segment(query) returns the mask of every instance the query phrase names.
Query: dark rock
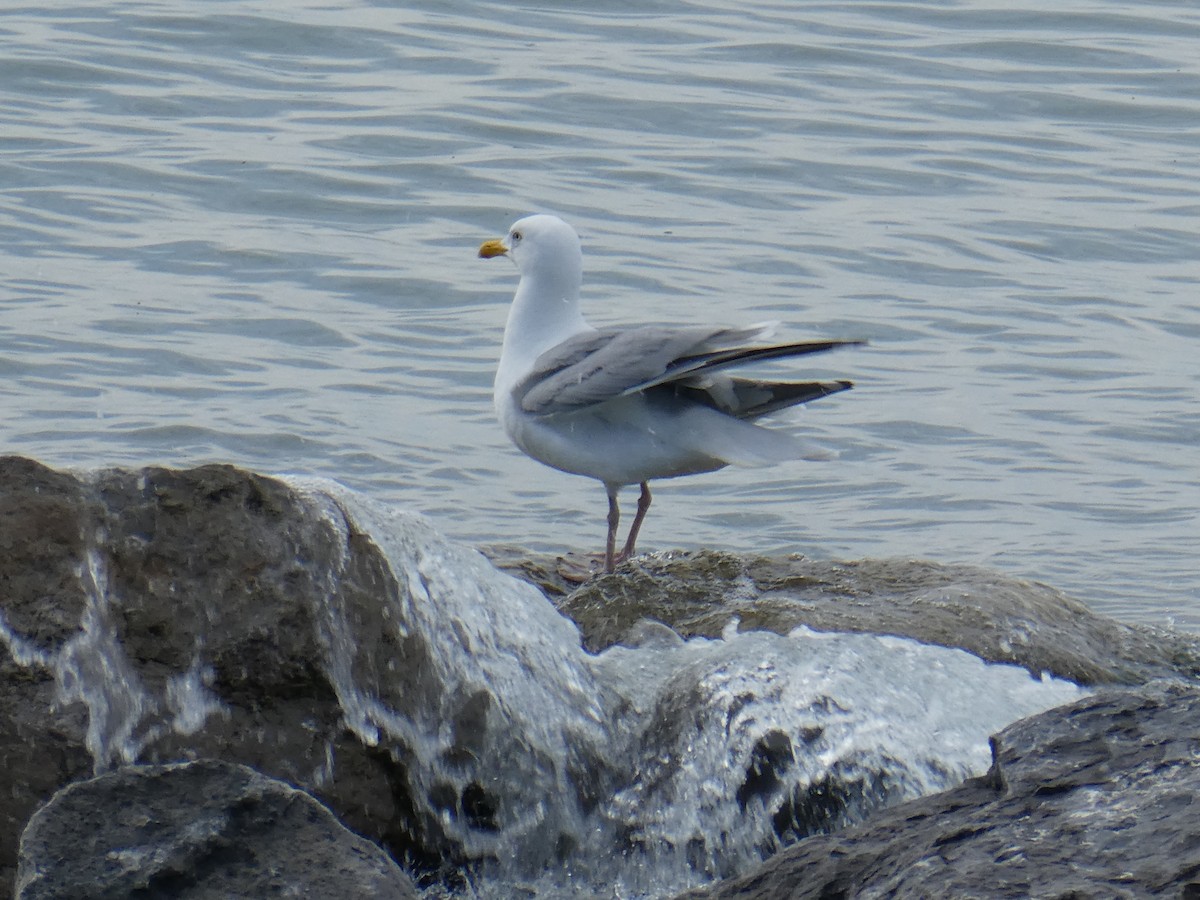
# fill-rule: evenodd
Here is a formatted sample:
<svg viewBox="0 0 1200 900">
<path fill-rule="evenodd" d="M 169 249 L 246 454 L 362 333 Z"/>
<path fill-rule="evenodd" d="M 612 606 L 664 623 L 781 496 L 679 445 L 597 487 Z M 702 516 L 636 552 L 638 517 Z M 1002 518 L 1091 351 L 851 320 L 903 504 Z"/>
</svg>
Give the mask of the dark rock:
<svg viewBox="0 0 1200 900">
<path fill-rule="evenodd" d="M 12 870 L 21 823 L 62 784 L 123 763 L 173 761 L 208 756 L 235 760 L 320 792 L 349 824 L 374 838 L 405 831 L 390 800 L 395 763 L 362 753 L 360 742 L 346 735 L 333 689 L 319 665 L 322 654 L 312 595 L 329 593 L 321 573 L 343 552 L 336 532 L 307 510 L 293 491 L 277 481 L 218 465 L 181 472 L 164 469 L 104 472 L 88 480 L 53 472 L 26 459 L 0 458 L 0 620 L 12 653 L 0 659 L 0 824 L 0 876 Z M 329 756 L 346 749 L 353 759 L 353 787 L 343 793 L 346 768 L 331 773 Z M 209 716 L 196 708 L 212 702 Z"/>
<path fill-rule="evenodd" d="M 362 525 L 333 494 L 223 466 L 66 474 L 11 456 L 0 460 L 0 818 L 0 900 L 15 872 L 18 836 L 32 812 L 65 784 L 122 766 L 215 758 L 243 764 L 309 792 L 351 828 L 415 872 L 452 881 L 464 868 L 517 858 L 534 869 L 569 857 L 581 821 L 604 807 L 629 777 L 604 752 L 615 719 L 641 731 L 647 755 L 660 759 L 654 740 L 684 747 L 697 673 L 675 672 L 661 697 L 645 699 L 657 721 L 645 727 L 583 657 L 578 632 L 529 586 L 499 578 L 479 555 L 442 542 L 427 524 L 373 508 Z M 905 635 L 1093 683 L 1130 682 L 1197 671 L 1195 638 L 1119 625 L 1050 590 L 981 572 L 914 562 L 819 563 L 696 554 L 637 560 L 559 600 L 584 627 L 591 645 L 679 640 L 672 634 L 718 636 L 731 622 L 786 633 L 796 626 Z M 750 810 L 787 794 L 774 833 L 786 841 L 844 821 L 844 785 L 812 782 L 816 796 L 798 796 L 786 789 L 809 738 L 780 732 L 755 735 L 746 754 L 746 777 L 732 802 Z M 521 568 L 551 594 L 564 589 L 580 567 L 532 562 Z M 856 790 L 891 799 L 889 792 L 863 783 Z M 519 834 L 519 853 L 501 838 Z"/>
<path fill-rule="evenodd" d="M 1200 888 L 1200 767 L 1196 763 L 1200 722 L 1200 688 L 1160 682 L 1137 690 L 1108 689 L 1081 701 L 1016 723 L 992 739 L 994 764 L 988 774 L 946 792 L 897 805 L 876 814 L 869 822 L 834 834 L 809 837 L 771 859 L 754 873 L 682 895 L 689 900 L 790 900 L 869 897 L 1114 898 L 1196 896 Z"/>
<path fill-rule="evenodd" d="M 179 900 L 225 900 L 232 897 L 331 897 L 371 900 L 414 898 L 418 895 L 411 881 L 379 847 L 342 827 L 329 810 L 307 794 L 241 766 L 210 760 L 165 766 L 130 767 L 65 787 L 34 815 L 21 840 L 16 888 L 17 900 L 84 900 L 134 897 Z"/>
<path fill-rule="evenodd" d="M 18 456 L 0 459 L 0 583 L 3 587 L 3 610 L 8 626 L 21 633 L 30 648 L 46 649 L 60 644 L 76 632 L 85 601 L 78 587 L 78 564 L 84 558 L 85 535 L 97 525 L 84 504 L 85 488 L 74 478 Z"/>
<path fill-rule="evenodd" d="M 531 796 L 542 789 L 533 771 L 541 762 L 527 740 L 528 722 L 489 692 L 487 673 L 449 671 L 437 661 L 434 641 L 479 640 L 466 623 L 452 622 L 438 592 L 460 590 L 447 571 L 475 589 L 493 571 L 477 553 L 444 545 L 428 525 L 413 517 L 411 546 L 401 550 L 399 577 L 372 535 L 357 531 L 330 497 L 226 466 L 62 474 L 20 457 L 0 458 L 0 645 L 0 724 L 0 899 L 12 882 L 18 838 L 29 816 L 62 785 L 121 765 L 216 758 L 237 762 L 310 791 L 354 831 L 379 843 L 406 866 L 441 871 L 487 849 L 464 850 L 464 834 L 485 847 L 501 815 L 524 816 L 522 809 L 500 809 L 486 787 L 497 774 L 496 758 L 530 769 L 517 778 Z M 457 723 L 459 738 L 448 747 L 436 782 L 412 764 L 444 722 Z M 553 644 L 579 644 L 573 627 L 532 591 L 514 583 L 555 631 Z M 486 731 L 495 744 L 491 758 L 473 744 Z M 585 684 L 576 701 L 586 706 L 594 695 Z M 578 769 L 595 781 L 582 750 Z M 535 668 L 520 675 L 543 684 Z M 537 640 L 532 627 L 520 638 Z"/>
</svg>

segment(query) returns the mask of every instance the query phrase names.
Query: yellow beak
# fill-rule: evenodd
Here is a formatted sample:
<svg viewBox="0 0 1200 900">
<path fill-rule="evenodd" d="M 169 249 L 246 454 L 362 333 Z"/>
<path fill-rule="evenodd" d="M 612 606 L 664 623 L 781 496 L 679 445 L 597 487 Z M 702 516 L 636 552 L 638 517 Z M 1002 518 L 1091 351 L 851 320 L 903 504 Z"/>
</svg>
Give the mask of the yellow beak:
<svg viewBox="0 0 1200 900">
<path fill-rule="evenodd" d="M 508 252 L 508 248 L 501 239 L 495 239 L 484 242 L 479 249 L 478 256 L 482 258 L 493 258 L 497 256 L 506 255 Z"/>
</svg>

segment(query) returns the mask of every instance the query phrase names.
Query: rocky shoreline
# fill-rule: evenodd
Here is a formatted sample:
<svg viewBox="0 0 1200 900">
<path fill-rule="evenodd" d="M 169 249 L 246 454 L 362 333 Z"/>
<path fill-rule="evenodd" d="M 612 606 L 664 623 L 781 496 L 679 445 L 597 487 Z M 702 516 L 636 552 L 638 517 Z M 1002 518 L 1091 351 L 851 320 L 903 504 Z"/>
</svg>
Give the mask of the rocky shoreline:
<svg viewBox="0 0 1200 900">
<path fill-rule="evenodd" d="M 459 574 L 444 586 L 389 567 L 369 534 L 296 486 L 226 466 L 68 473 L 9 456 L 0 463 L 0 756 L 0 898 L 156 896 L 416 896 L 418 883 L 459 884 L 498 827 L 500 813 L 472 754 L 472 735 L 485 720 L 493 727 L 505 699 L 447 677 L 415 632 L 394 628 L 411 591 L 471 590 L 490 568 L 478 554 L 446 548 Z M 974 569 L 903 560 L 835 562 L 698 553 L 647 557 L 572 590 L 556 560 L 493 547 L 491 560 L 541 589 L 573 626 L 531 592 L 519 595 L 540 629 L 574 629 L 587 651 L 642 641 L 657 628 L 682 637 L 719 636 L 732 628 L 790 633 L 793 629 L 902 636 L 1089 685 L 1091 696 L 1015 723 L 994 737 L 992 771 L 949 791 L 893 805 L 839 832 L 806 836 L 749 873 L 692 892 L 690 897 L 1200 896 L 1200 840 L 1195 839 L 1200 646 L 1196 636 L 1117 623 L 1050 589 Z M 385 715 L 395 735 L 409 718 L 450 716 L 455 729 L 447 771 L 462 773 L 461 782 L 417 786 L 418 746 L 370 731 Z M 575 783 L 602 793 L 605 774 L 583 756 L 570 762 Z M 383 693 L 362 697 L 346 685 L 370 682 Z M 520 716 L 510 722 L 512 752 L 520 752 Z M 588 704 L 567 686 L 562 702 Z M 441 803 L 436 816 L 417 800 Z M 100 681 L 123 690 L 97 692 Z"/>
</svg>

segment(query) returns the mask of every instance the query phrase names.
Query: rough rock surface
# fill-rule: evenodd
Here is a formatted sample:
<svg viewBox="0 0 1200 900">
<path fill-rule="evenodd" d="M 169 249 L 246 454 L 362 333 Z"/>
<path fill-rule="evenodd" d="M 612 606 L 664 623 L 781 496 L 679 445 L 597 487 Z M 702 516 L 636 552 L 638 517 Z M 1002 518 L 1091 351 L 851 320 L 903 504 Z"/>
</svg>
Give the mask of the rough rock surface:
<svg viewBox="0 0 1200 900">
<path fill-rule="evenodd" d="M 0 792 L 0 899 L 11 885 L 19 835 L 27 820 L 61 785 L 119 766 L 214 758 L 238 762 L 315 794 L 352 830 L 376 842 L 412 870 L 442 870 L 483 854 L 501 816 L 524 811 L 499 808 L 488 787 L 499 765 L 474 745 L 486 731 L 494 753 L 518 768 L 532 759 L 527 720 L 544 711 L 507 708 L 488 686 L 489 672 L 450 670 L 438 660 L 435 643 L 494 639 L 496 629 L 480 637 L 476 624 L 450 620 L 441 601 L 452 593 L 467 606 L 488 586 L 491 569 L 477 553 L 445 544 L 420 520 L 398 574 L 372 534 L 361 532 L 327 496 L 307 495 L 290 484 L 226 466 L 64 474 L 22 457 L 0 458 Z M 520 587 L 556 646 L 578 639 L 574 629 L 529 588 Z M 523 668 L 514 675 L 547 692 L 549 680 Z M 570 698 L 583 707 L 595 701 L 586 683 Z M 578 783 L 586 783 L 596 767 L 580 758 Z M 545 659 L 531 627 L 518 636 Z M 430 751 L 423 736 L 452 728 Z M 501 646 L 488 656 L 505 662 L 516 655 Z M 464 841 L 477 838 L 484 850 L 464 848 Z M 418 752 L 440 754 L 415 766 Z M 413 620 L 421 616 L 443 616 L 432 623 Z M 530 776 L 530 793 L 542 787 Z"/>
<path fill-rule="evenodd" d="M 332 685 L 320 670 L 320 632 L 304 595 L 326 590 L 319 582 L 321 566 L 331 567 L 339 550 L 331 530 L 303 508 L 293 492 L 278 482 L 219 465 L 180 472 L 168 470 L 114 471 L 87 481 L 20 458 L 0 458 L 0 613 L 10 652 L 0 654 L 0 881 L 11 884 L 18 839 L 26 819 L 62 785 L 125 762 L 170 762 L 201 757 L 227 758 L 316 791 L 350 827 L 376 840 L 403 833 L 408 826 L 390 788 L 402 768 L 345 733 Z M 126 680 L 139 700 L 122 710 L 87 692 L 103 678 Z M 220 710 L 202 722 L 188 720 L 188 696 L 219 696 Z M 107 641 L 124 645 L 129 671 L 103 671 Z M 102 614 L 92 602 L 98 597 L 121 598 Z M 339 764 L 331 779 L 319 777 L 328 769 L 327 746 Z M 76 672 L 63 687 L 56 683 L 55 668 Z M 203 665 L 197 665 L 202 644 L 207 650 Z"/>
<path fill-rule="evenodd" d="M 329 810 L 307 794 L 243 766 L 208 760 L 164 766 L 129 767 L 66 787 L 36 813 L 22 837 L 16 886 L 17 900 L 96 900 L 119 897 L 168 898 L 172 900 L 225 900 L 232 897 L 332 897 L 368 900 L 401 900 L 418 897 L 414 885 L 382 849 L 341 826 Z"/>
<path fill-rule="evenodd" d="M 536 585 L 581 627 L 587 648 L 595 652 L 613 644 L 627 642 L 633 629 L 647 617 L 664 623 L 684 637 L 718 637 L 734 618 L 742 630 L 769 630 L 784 634 L 801 625 L 820 631 L 889 634 L 968 651 L 987 661 L 1022 665 L 1036 675 L 1044 672 L 1082 684 L 1139 684 L 1155 678 L 1200 675 L 1200 643 L 1194 635 L 1125 624 L 1094 613 L 1083 604 L 1048 586 L 1003 576 L 981 568 L 899 559 L 840 561 L 742 556 L 710 551 L 658 554 L 632 559 L 610 575 L 600 575 L 577 587 L 563 577 L 559 557 L 530 557 L 505 546 L 484 548 L 498 566 Z"/>
<path fill-rule="evenodd" d="M 353 831 L 376 843 L 413 871 L 442 873 L 487 855 L 492 837 L 542 798 L 572 795 L 564 802 L 593 807 L 611 788 L 611 775 L 583 750 L 594 736 L 584 730 L 551 736 L 571 751 L 550 767 L 573 791 L 543 792 L 546 753 L 527 736 L 551 720 L 542 699 L 585 707 L 579 721 L 604 713 L 594 682 L 565 683 L 548 697 L 546 656 L 578 637 L 532 589 L 518 584 L 529 620 L 477 623 L 442 607 L 456 596 L 468 609 L 497 609 L 495 600 L 473 604 L 491 571 L 479 556 L 440 544 L 400 549 L 405 562 L 395 570 L 373 537 L 284 482 L 224 466 L 69 474 L 17 457 L 0 458 L 0 900 L 14 880 L 19 835 L 34 811 L 64 785 L 130 763 L 154 764 L 213 758 L 240 763 L 312 793 Z M 719 635 L 730 621 L 785 633 L 795 627 L 905 635 L 1090 683 L 1139 683 L 1153 677 L 1191 677 L 1200 667 L 1196 637 L 1119 625 L 1047 588 L 919 562 L 817 563 L 804 559 L 765 560 L 706 553 L 638 560 L 558 601 L 596 649 L 644 633 L 651 617 L 686 635 Z M 453 642 L 468 661 L 489 657 L 511 667 L 503 672 L 448 670 L 435 641 Z M 520 795 L 517 809 L 498 803 L 491 787 L 511 759 Z M 564 584 L 554 573 L 538 577 L 538 560 L 517 567 L 547 588 Z M 546 832 L 530 832 L 531 843 L 557 853 L 551 821 Z M 431 727 L 442 729 L 432 751 L 420 742 Z M 532 692 L 516 702 L 503 693 L 518 685 Z M 529 649 L 534 630 L 547 628 L 546 643 Z M 494 642 L 505 627 L 517 636 L 508 645 Z"/>
<path fill-rule="evenodd" d="M 946 792 L 891 807 L 864 824 L 835 834 L 810 837 L 774 857 L 755 873 L 683 895 L 690 900 L 788 900 L 847 898 L 1072 898 L 1200 897 L 1200 689 L 1180 684 L 1160 683 L 1133 690 L 1108 689 L 1078 702 L 1014 724 L 992 739 L 994 763 L 988 774 Z"/>
</svg>

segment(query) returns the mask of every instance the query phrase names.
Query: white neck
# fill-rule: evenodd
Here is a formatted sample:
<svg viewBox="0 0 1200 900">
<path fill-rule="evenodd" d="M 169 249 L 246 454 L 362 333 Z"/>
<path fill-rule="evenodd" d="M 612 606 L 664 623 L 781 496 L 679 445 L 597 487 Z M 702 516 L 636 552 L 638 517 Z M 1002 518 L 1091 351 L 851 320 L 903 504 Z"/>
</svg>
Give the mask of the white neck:
<svg viewBox="0 0 1200 900">
<path fill-rule="evenodd" d="M 523 377 L 538 356 L 575 334 L 590 330 L 579 308 L 580 272 L 576 270 L 563 273 L 560 278 L 547 278 L 545 271 L 522 277 L 510 308 L 505 331 L 501 357 L 495 380 L 496 391 L 509 390 Z"/>
</svg>

